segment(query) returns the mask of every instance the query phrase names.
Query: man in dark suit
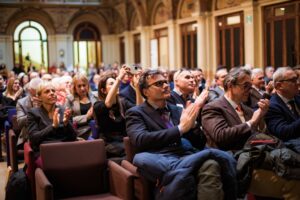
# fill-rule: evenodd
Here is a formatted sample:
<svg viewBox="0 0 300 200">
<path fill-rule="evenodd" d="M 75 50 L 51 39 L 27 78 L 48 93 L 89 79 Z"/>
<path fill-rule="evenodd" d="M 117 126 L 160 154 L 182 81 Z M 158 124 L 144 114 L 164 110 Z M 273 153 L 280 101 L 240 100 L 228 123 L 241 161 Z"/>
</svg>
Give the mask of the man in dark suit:
<svg viewBox="0 0 300 200">
<path fill-rule="evenodd" d="M 185 109 L 187 101 L 193 101 L 193 95 L 196 85 L 195 79 L 191 71 L 186 69 L 179 69 L 174 75 L 174 90 L 171 91 L 171 96 L 168 100 L 168 102 L 174 105 L 178 106 Z"/>
<path fill-rule="evenodd" d="M 23 98 L 18 100 L 16 105 L 17 117 L 17 122 L 18 126 L 21 130 L 21 132 L 18 138 L 17 146 L 18 145 L 22 144 L 27 141 L 28 137 L 27 122 L 27 115 L 29 110 L 34 107 L 39 107 L 41 104 L 40 100 L 36 95 L 36 91 L 39 85 L 42 81 L 42 79 L 38 78 L 33 78 L 30 82 L 28 88 L 28 94 L 27 96 Z"/>
<path fill-rule="evenodd" d="M 196 99 L 195 103 L 191 104 L 181 112 L 181 108 L 167 103 L 167 100 L 170 96 L 170 89 L 167 80 L 160 71 L 151 70 L 144 73 L 141 77 L 139 82 L 139 86 L 141 93 L 146 100 L 143 104 L 132 108 L 126 112 L 126 124 L 127 132 L 133 145 L 137 148 L 139 153 L 135 155 L 133 162 L 138 168 L 139 173 L 150 181 L 156 183 L 155 194 L 155 199 L 194 199 L 197 195 L 199 199 L 223 199 L 225 191 L 225 199 L 234 199 L 236 196 L 236 189 L 234 164 L 234 160 L 230 155 L 225 152 L 214 149 L 207 149 L 194 153 L 195 149 L 190 146 L 184 146 L 182 141 L 185 141 L 184 136 L 189 133 L 193 127 L 201 105 L 205 102 L 205 98 L 200 98 Z M 198 194 L 196 194 L 196 181 L 194 175 L 198 171 Z M 223 185 L 222 183 L 220 173 L 222 174 Z M 216 159 L 220 164 L 215 161 Z"/>
<path fill-rule="evenodd" d="M 273 76 L 274 83 L 276 92 L 271 98 L 269 111 L 267 113 L 265 118 L 268 130 L 273 134 L 284 141 L 291 145 L 300 153 L 300 97 L 298 93 L 298 87 L 297 83 L 298 79 L 298 76 L 292 68 L 288 67 L 282 67 L 277 69 Z"/>
<path fill-rule="evenodd" d="M 264 88 L 265 85 L 264 76 L 263 70 L 259 68 L 254 68 L 256 69 L 253 69 L 251 74 L 252 88 L 251 88 L 248 100 L 245 104 L 253 109 L 257 109 L 258 108 L 257 104 L 261 98 L 262 98 L 264 93 L 265 93 Z"/>
<path fill-rule="evenodd" d="M 138 105 L 143 102 L 143 99 L 138 89 L 138 82 L 140 74 L 142 71 L 140 68 L 139 70 L 134 73 L 136 74 L 130 74 L 132 73 L 128 72 L 132 78 L 130 82 L 129 86 L 128 86 L 121 90 L 119 94 L 121 103 L 125 112 L 132 107 Z M 130 72 L 130 69 L 129 70 Z"/>
<path fill-rule="evenodd" d="M 195 83 L 195 79 L 191 71 L 186 69 L 179 69 L 174 75 L 174 84 L 175 88 L 171 92 L 171 96 L 167 99 L 168 103 L 172 104 L 181 108 L 185 108 L 188 104 L 188 102 L 194 102 L 193 95 L 194 92 L 196 87 Z M 193 133 L 189 134 L 185 134 L 185 136 L 191 143 L 194 147 L 198 148 L 202 148 L 206 141 L 205 137 L 201 129 L 200 128 L 201 122 L 201 118 L 199 115 L 196 122 L 197 124 L 197 130 L 193 129 Z M 208 94 L 207 90 L 203 90 L 201 94 L 199 95 L 201 95 L 200 99 L 207 99 Z M 204 106 L 200 104 L 201 108 Z M 205 102 L 204 100 L 203 103 Z"/>
<path fill-rule="evenodd" d="M 227 68 L 223 67 L 219 68 L 218 68 L 215 75 L 215 82 L 216 86 L 213 88 L 209 89 L 208 103 L 209 102 L 213 101 L 220 97 L 224 95 L 224 80 L 226 76 L 228 73 Z"/>
<path fill-rule="evenodd" d="M 243 104 L 248 98 L 252 83 L 251 82 L 251 72 L 242 68 L 238 69 L 238 68 L 229 72 L 224 81 L 224 86 L 225 92 L 224 96 L 206 105 L 203 110 L 202 115 L 202 125 L 208 141 L 208 145 L 225 150 L 232 150 L 234 151 L 242 149 L 247 140 L 256 130 L 260 122 L 263 118 L 268 109 L 269 103 L 268 99 L 261 99 L 258 103 L 258 109 L 254 112 L 248 107 Z M 290 180 L 286 180 L 276 175 L 271 171 L 259 169 L 253 169 L 252 178 L 249 191 L 256 195 L 278 198 L 283 198 L 290 197 L 290 199 L 299 199 L 299 181 Z"/>
</svg>

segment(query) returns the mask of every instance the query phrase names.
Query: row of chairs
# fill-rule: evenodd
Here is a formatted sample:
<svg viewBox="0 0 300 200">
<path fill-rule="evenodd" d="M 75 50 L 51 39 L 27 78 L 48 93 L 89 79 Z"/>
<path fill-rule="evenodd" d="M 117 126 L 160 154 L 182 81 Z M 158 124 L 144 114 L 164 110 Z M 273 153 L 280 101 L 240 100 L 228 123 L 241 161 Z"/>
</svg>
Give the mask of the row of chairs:
<svg viewBox="0 0 300 200">
<path fill-rule="evenodd" d="M 59 183 L 54 181 L 54 186 L 49 180 L 57 180 L 52 178 L 47 179 L 47 170 L 53 171 L 53 169 L 51 168 L 60 167 L 58 176 L 62 181 L 65 180 L 60 178 L 65 176 L 68 171 L 82 163 L 82 158 L 91 158 L 93 157 L 102 158 L 101 163 L 103 164 L 106 159 L 103 140 L 95 140 L 98 136 L 95 121 L 91 121 L 90 125 L 92 129 L 92 136 L 88 139 L 92 142 L 100 143 L 97 151 L 88 148 L 86 141 L 70 143 L 62 143 L 41 145 L 41 154 L 43 162 L 43 170 L 35 167 L 34 154 L 28 142 L 24 144 L 24 152 L 16 149 L 17 139 L 11 125 L 8 132 L 9 155 L 10 159 L 9 164 L 15 173 L 18 169 L 18 154 L 24 154 L 24 163 L 28 166 L 26 171 L 31 187 L 33 197 L 39 199 L 52 199 L 55 193 L 53 188 L 57 188 L 57 184 L 62 187 L 61 191 L 66 195 L 78 190 L 78 196 L 81 187 L 85 188 L 91 184 L 81 182 L 87 177 L 88 170 L 86 170 L 82 177 L 70 176 L 70 178 L 74 177 L 76 179 L 71 179 L 72 181 L 63 182 Z M 154 185 L 147 181 L 145 178 L 141 177 L 137 171 L 137 167 L 132 164 L 133 158 L 136 152 L 136 148 L 131 143 L 128 137 L 124 137 L 124 142 L 126 157 L 121 163 L 121 167 L 112 161 L 107 162 L 108 169 L 115 174 L 110 174 L 109 179 L 111 181 L 116 181 L 110 183 L 111 192 L 124 199 L 131 199 L 148 200 L 153 199 L 153 192 Z M 78 163 L 71 162 L 66 164 L 66 158 L 78 158 Z M 63 148 L 73 148 L 73 151 L 67 151 L 75 154 L 65 155 L 66 150 Z M 108 197 L 106 193 L 99 195 L 90 197 L 97 198 Z M 75 190 L 71 183 L 79 182 L 78 189 Z M 248 200 L 256 199 L 252 195 L 248 195 Z M 117 190 L 119 187 L 125 189 L 121 192 Z M 99 185 L 96 181 L 92 186 Z M 52 153 L 48 152 L 47 148 L 51 149 Z M 90 192 L 86 191 L 82 193 L 87 194 Z M 92 154 L 89 152 L 97 152 L 96 154 Z M 99 166 L 102 170 L 102 175 L 104 168 Z M 122 177 L 122 181 L 118 180 L 118 178 Z M 46 158 L 51 159 L 48 163 Z M 13 117 L 11 117 L 11 124 L 13 120 Z M 75 168 L 72 172 L 77 172 Z M 84 199 L 88 199 L 84 194 Z M 123 183 L 117 187 L 117 186 L 121 182 Z M 57 156 L 58 155 L 58 160 L 55 160 Z M 46 167 L 50 164 L 50 168 Z M 106 189 L 100 186 L 100 187 L 104 190 Z M 58 163 L 58 166 L 54 165 Z"/>
</svg>

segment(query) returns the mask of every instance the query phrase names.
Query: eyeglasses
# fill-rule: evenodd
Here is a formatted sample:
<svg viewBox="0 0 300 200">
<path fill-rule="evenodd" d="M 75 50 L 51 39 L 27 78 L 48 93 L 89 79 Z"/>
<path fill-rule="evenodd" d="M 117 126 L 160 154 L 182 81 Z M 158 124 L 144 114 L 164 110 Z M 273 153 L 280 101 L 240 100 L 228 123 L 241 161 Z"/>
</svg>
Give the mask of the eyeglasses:
<svg viewBox="0 0 300 200">
<path fill-rule="evenodd" d="M 280 80 L 277 82 L 284 82 L 284 81 L 293 83 L 297 83 L 298 79 L 298 77 L 292 77 L 294 78 Z"/>
<path fill-rule="evenodd" d="M 252 83 L 248 82 L 246 82 L 242 84 L 235 84 L 239 86 L 240 86 L 244 89 L 247 90 L 245 89 L 250 89 L 252 87 Z"/>
<path fill-rule="evenodd" d="M 154 86 L 159 87 L 163 87 L 165 83 L 166 84 L 168 85 L 169 84 L 167 80 L 161 80 L 159 81 L 158 81 L 148 85 L 148 88 L 154 85 Z"/>
</svg>

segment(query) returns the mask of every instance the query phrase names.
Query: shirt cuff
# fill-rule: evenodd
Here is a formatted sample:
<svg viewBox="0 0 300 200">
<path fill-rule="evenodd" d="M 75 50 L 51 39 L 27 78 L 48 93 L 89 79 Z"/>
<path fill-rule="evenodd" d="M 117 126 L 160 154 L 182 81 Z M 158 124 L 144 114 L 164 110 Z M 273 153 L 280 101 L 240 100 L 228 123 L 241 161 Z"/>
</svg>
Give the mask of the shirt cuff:
<svg viewBox="0 0 300 200">
<path fill-rule="evenodd" d="M 251 129 L 251 123 L 248 121 L 246 123 Z"/>
<path fill-rule="evenodd" d="M 178 125 L 179 133 L 180 131 L 180 136 L 184 135 L 183 134 L 183 133 L 182 129 L 180 125 Z"/>
</svg>

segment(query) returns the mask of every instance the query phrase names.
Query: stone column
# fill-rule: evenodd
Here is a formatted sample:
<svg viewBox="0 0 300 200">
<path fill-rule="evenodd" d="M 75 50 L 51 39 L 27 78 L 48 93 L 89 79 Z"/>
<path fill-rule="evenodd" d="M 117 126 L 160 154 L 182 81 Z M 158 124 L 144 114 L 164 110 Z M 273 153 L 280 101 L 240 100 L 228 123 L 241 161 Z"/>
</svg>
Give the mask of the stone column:
<svg viewBox="0 0 300 200">
<path fill-rule="evenodd" d="M 176 45 L 176 25 L 174 20 L 170 20 L 166 23 L 168 23 L 168 41 L 169 49 L 168 47 L 169 53 L 169 70 L 175 70 L 178 65 L 178 60 L 176 54 L 177 51 L 176 50 L 178 45 Z"/>
<path fill-rule="evenodd" d="M 120 56 L 119 41 L 119 37 L 116 35 L 102 35 L 102 39 L 101 37 L 102 43 L 102 54 L 103 62 L 106 64 L 111 64 L 117 61 L 120 63 Z"/>
<path fill-rule="evenodd" d="M 48 39 L 49 49 L 49 65 L 51 66 L 53 62 L 56 62 L 58 66 L 62 62 L 64 63 L 68 70 L 73 70 L 73 37 L 72 35 L 64 34 L 58 34 L 53 37 L 50 36 Z M 63 55 L 60 54 L 63 53 Z"/>
<path fill-rule="evenodd" d="M 139 27 L 139 29 L 141 32 L 141 65 L 144 67 L 151 67 L 150 54 L 150 34 L 151 36 L 150 28 L 148 27 Z"/>
<path fill-rule="evenodd" d="M 12 36 L 4 35 L 0 35 L 0 63 L 2 63 L 6 64 L 7 68 L 11 70 L 12 70 L 14 62 L 13 59 L 14 58 L 13 53 L 13 38 Z"/>
<path fill-rule="evenodd" d="M 125 47 L 125 63 L 129 64 L 133 64 L 134 62 L 134 52 L 133 41 L 134 43 L 133 39 L 133 35 L 129 31 L 125 31 L 124 33 Z"/>
</svg>

